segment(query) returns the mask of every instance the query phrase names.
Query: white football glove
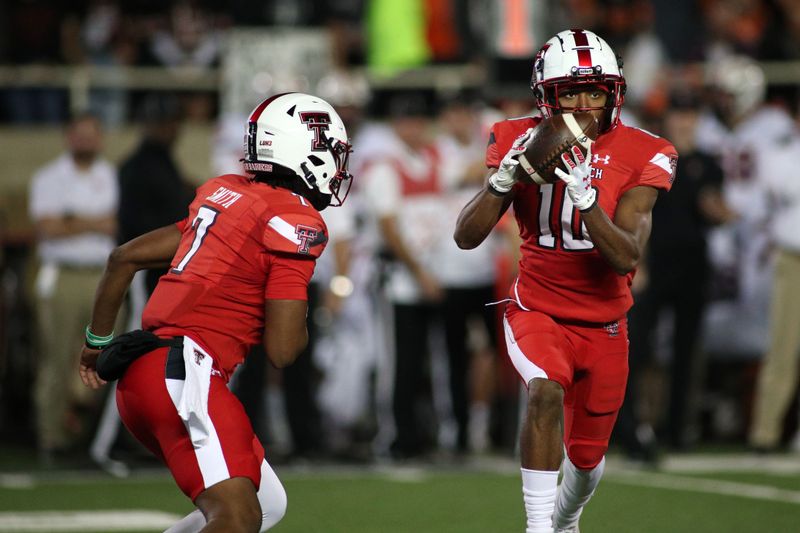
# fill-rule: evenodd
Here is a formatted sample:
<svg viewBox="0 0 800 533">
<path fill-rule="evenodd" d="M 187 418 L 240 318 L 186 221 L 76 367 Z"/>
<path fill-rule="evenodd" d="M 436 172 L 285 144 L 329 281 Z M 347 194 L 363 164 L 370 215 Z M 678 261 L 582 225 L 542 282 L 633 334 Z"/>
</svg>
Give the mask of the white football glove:
<svg viewBox="0 0 800 533">
<path fill-rule="evenodd" d="M 585 158 L 579 147 L 573 146 L 571 152 L 566 152 L 561 155 L 562 163 L 571 170 L 567 172 L 558 167 L 555 169 L 555 173 L 566 185 L 568 195 L 577 209 L 582 212 L 588 210 L 593 207 L 596 201 L 596 191 L 591 185 L 591 145 Z"/>
<path fill-rule="evenodd" d="M 489 183 L 492 189 L 501 194 L 505 194 L 509 192 L 517 181 L 515 174 L 516 169 L 519 164 L 518 157 L 525 151 L 527 142 L 530 138 L 533 128 L 529 128 L 527 131 L 516 138 L 511 148 L 504 157 L 501 162 L 496 173 L 489 178 Z"/>
</svg>

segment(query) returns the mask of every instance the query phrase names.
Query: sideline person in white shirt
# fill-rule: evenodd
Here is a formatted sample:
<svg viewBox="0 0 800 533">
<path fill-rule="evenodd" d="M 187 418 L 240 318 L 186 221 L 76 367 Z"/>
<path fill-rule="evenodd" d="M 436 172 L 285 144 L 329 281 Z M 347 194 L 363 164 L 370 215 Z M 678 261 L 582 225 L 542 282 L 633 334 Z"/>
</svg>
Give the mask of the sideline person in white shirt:
<svg viewBox="0 0 800 533">
<path fill-rule="evenodd" d="M 800 225 L 800 180 L 797 175 L 796 163 L 800 154 L 800 134 L 795 133 L 789 142 L 772 148 L 764 162 L 768 202 L 770 207 L 769 235 L 776 250 L 769 318 L 769 336 L 768 347 L 757 381 L 753 412 L 753 419 L 749 434 L 749 443 L 755 450 L 766 452 L 775 451 L 780 447 L 784 418 L 789 408 L 796 399 L 800 357 L 800 234 L 797 230 Z"/>
<path fill-rule="evenodd" d="M 93 402 L 92 390 L 82 387 L 75 371 L 80 346 L 83 342 L 83 329 L 89 322 L 95 288 L 102 274 L 107 257 L 115 245 L 118 186 L 114 167 L 101 157 L 103 134 L 98 118 L 82 113 L 71 120 L 66 129 L 66 152 L 37 171 L 30 182 L 29 213 L 35 226 L 40 267 L 36 280 L 36 305 L 39 346 L 35 394 L 38 445 L 41 459 L 46 463 L 52 462 L 54 453 L 68 448 L 78 429 L 75 407 Z"/>
</svg>

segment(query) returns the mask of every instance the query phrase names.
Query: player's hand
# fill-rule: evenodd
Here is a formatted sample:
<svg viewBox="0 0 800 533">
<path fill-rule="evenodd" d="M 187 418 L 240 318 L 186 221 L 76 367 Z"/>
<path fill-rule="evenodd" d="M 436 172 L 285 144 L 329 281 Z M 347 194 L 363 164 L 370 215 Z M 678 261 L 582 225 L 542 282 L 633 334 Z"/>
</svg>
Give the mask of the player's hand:
<svg viewBox="0 0 800 533">
<path fill-rule="evenodd" d="M 596 204 L 596 191 L 591 185 L 591 145 L 585 157 L 578 146 L 573 146 L 570 152 L 566 152 L 561 155 L 562 161 L 569 172 L 564 171 L 559 166 L 555 170 L 556 174 L 566 185 L 568 194 L 574 205 L 582 212 L 590 209 Z"/>
<path fill-rule="evenodd" d="M 87 386 L 93 389 L 97 389 L 108 383 L 99 377 L 96 371 L 96 362 L 101 350 L 92 349 L 86 346 L 83 346 L 80 356 L 79 372 L 82 382 Z"/>
<path fill-rule="evenodd" d="M 489 184 L 493 189 L 502 194 L 510 192 L 517 180 L 515 176 L 516 169 L 519 164 L 518 158 L 520 154 L 524 153 L 527 142 L 530 138 L 533 128 L 529 128 L 526 132 L 519 136 L 515 140 L 510 150 L 506 153 L 499 166 L 497 171 L 489 179 Z"/>
</svg>

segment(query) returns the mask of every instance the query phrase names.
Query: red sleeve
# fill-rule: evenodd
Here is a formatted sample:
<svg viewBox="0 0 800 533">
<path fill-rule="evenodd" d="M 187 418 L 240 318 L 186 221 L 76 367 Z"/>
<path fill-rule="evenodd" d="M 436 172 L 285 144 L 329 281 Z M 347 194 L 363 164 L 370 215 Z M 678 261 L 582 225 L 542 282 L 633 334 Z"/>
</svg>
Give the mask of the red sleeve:
<svg viewBox="0 0 800 533">
<path fill-rule="evenodd" d="M 669 191 L 674 181 L 678 155 L 676 149 L 671 144 L 667 144 L 655 153 L 645 165 L 638 181 L 637 185 L 646 185 Z"/>
<path fill-rule="evenodd" d="M 313 274 L 316 262 L 310 258 L 301 258 L 278 254 L 270 254 L 270 266 L 264 293 L 264 299 L 279 299 L 308 300 L 307 290 L 309 282 Z"/>
<path fill-rule="evenodd" d="M 494 124 L 490 131 L 488 145 L 486 150 L 485 163 L 488 168 L 498 168 L 503 156 L 499 152 L 497 144 L 496 131 L 498 124 Z"/>
<path fill-rule="evenodd" d="M 184 232 L 186 228 L 190 223 L 189 217 L 186 217 L 186 218 L 175 223 L 176 226 L 181 233 L 183 233 Z"/>
<path fill-rule="evenodd" d="M 294 254 L 316 258 L 321 255 L 328 241 L 327 228 L 316 210 L 314 213 L 298 213 L 286 212 L 272 216 L 268 221 L 263 236 L 263 244 L 267 250 L 275 252 Z"/>
</svg>

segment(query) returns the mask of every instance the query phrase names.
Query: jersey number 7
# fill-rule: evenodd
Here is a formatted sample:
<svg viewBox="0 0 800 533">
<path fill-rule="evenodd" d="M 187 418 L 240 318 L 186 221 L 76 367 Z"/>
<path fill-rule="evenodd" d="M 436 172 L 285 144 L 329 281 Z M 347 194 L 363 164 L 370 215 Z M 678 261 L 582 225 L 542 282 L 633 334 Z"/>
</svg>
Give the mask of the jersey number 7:
<svg viewBox="0 0 800 533">
<path fill-rule="evenodd" d="M 171 270 L 171 273 L 177 274 L 181 274 L 191 260 L 201 247 L 210 227 L 214 224 L 219 213 L 216 209 L 201 205 L 195 218 L 193 219 L 191 228 L 196 232 L 191 246 L 189 250 L 180 261 L 176 267 Z"/>
</svg>

